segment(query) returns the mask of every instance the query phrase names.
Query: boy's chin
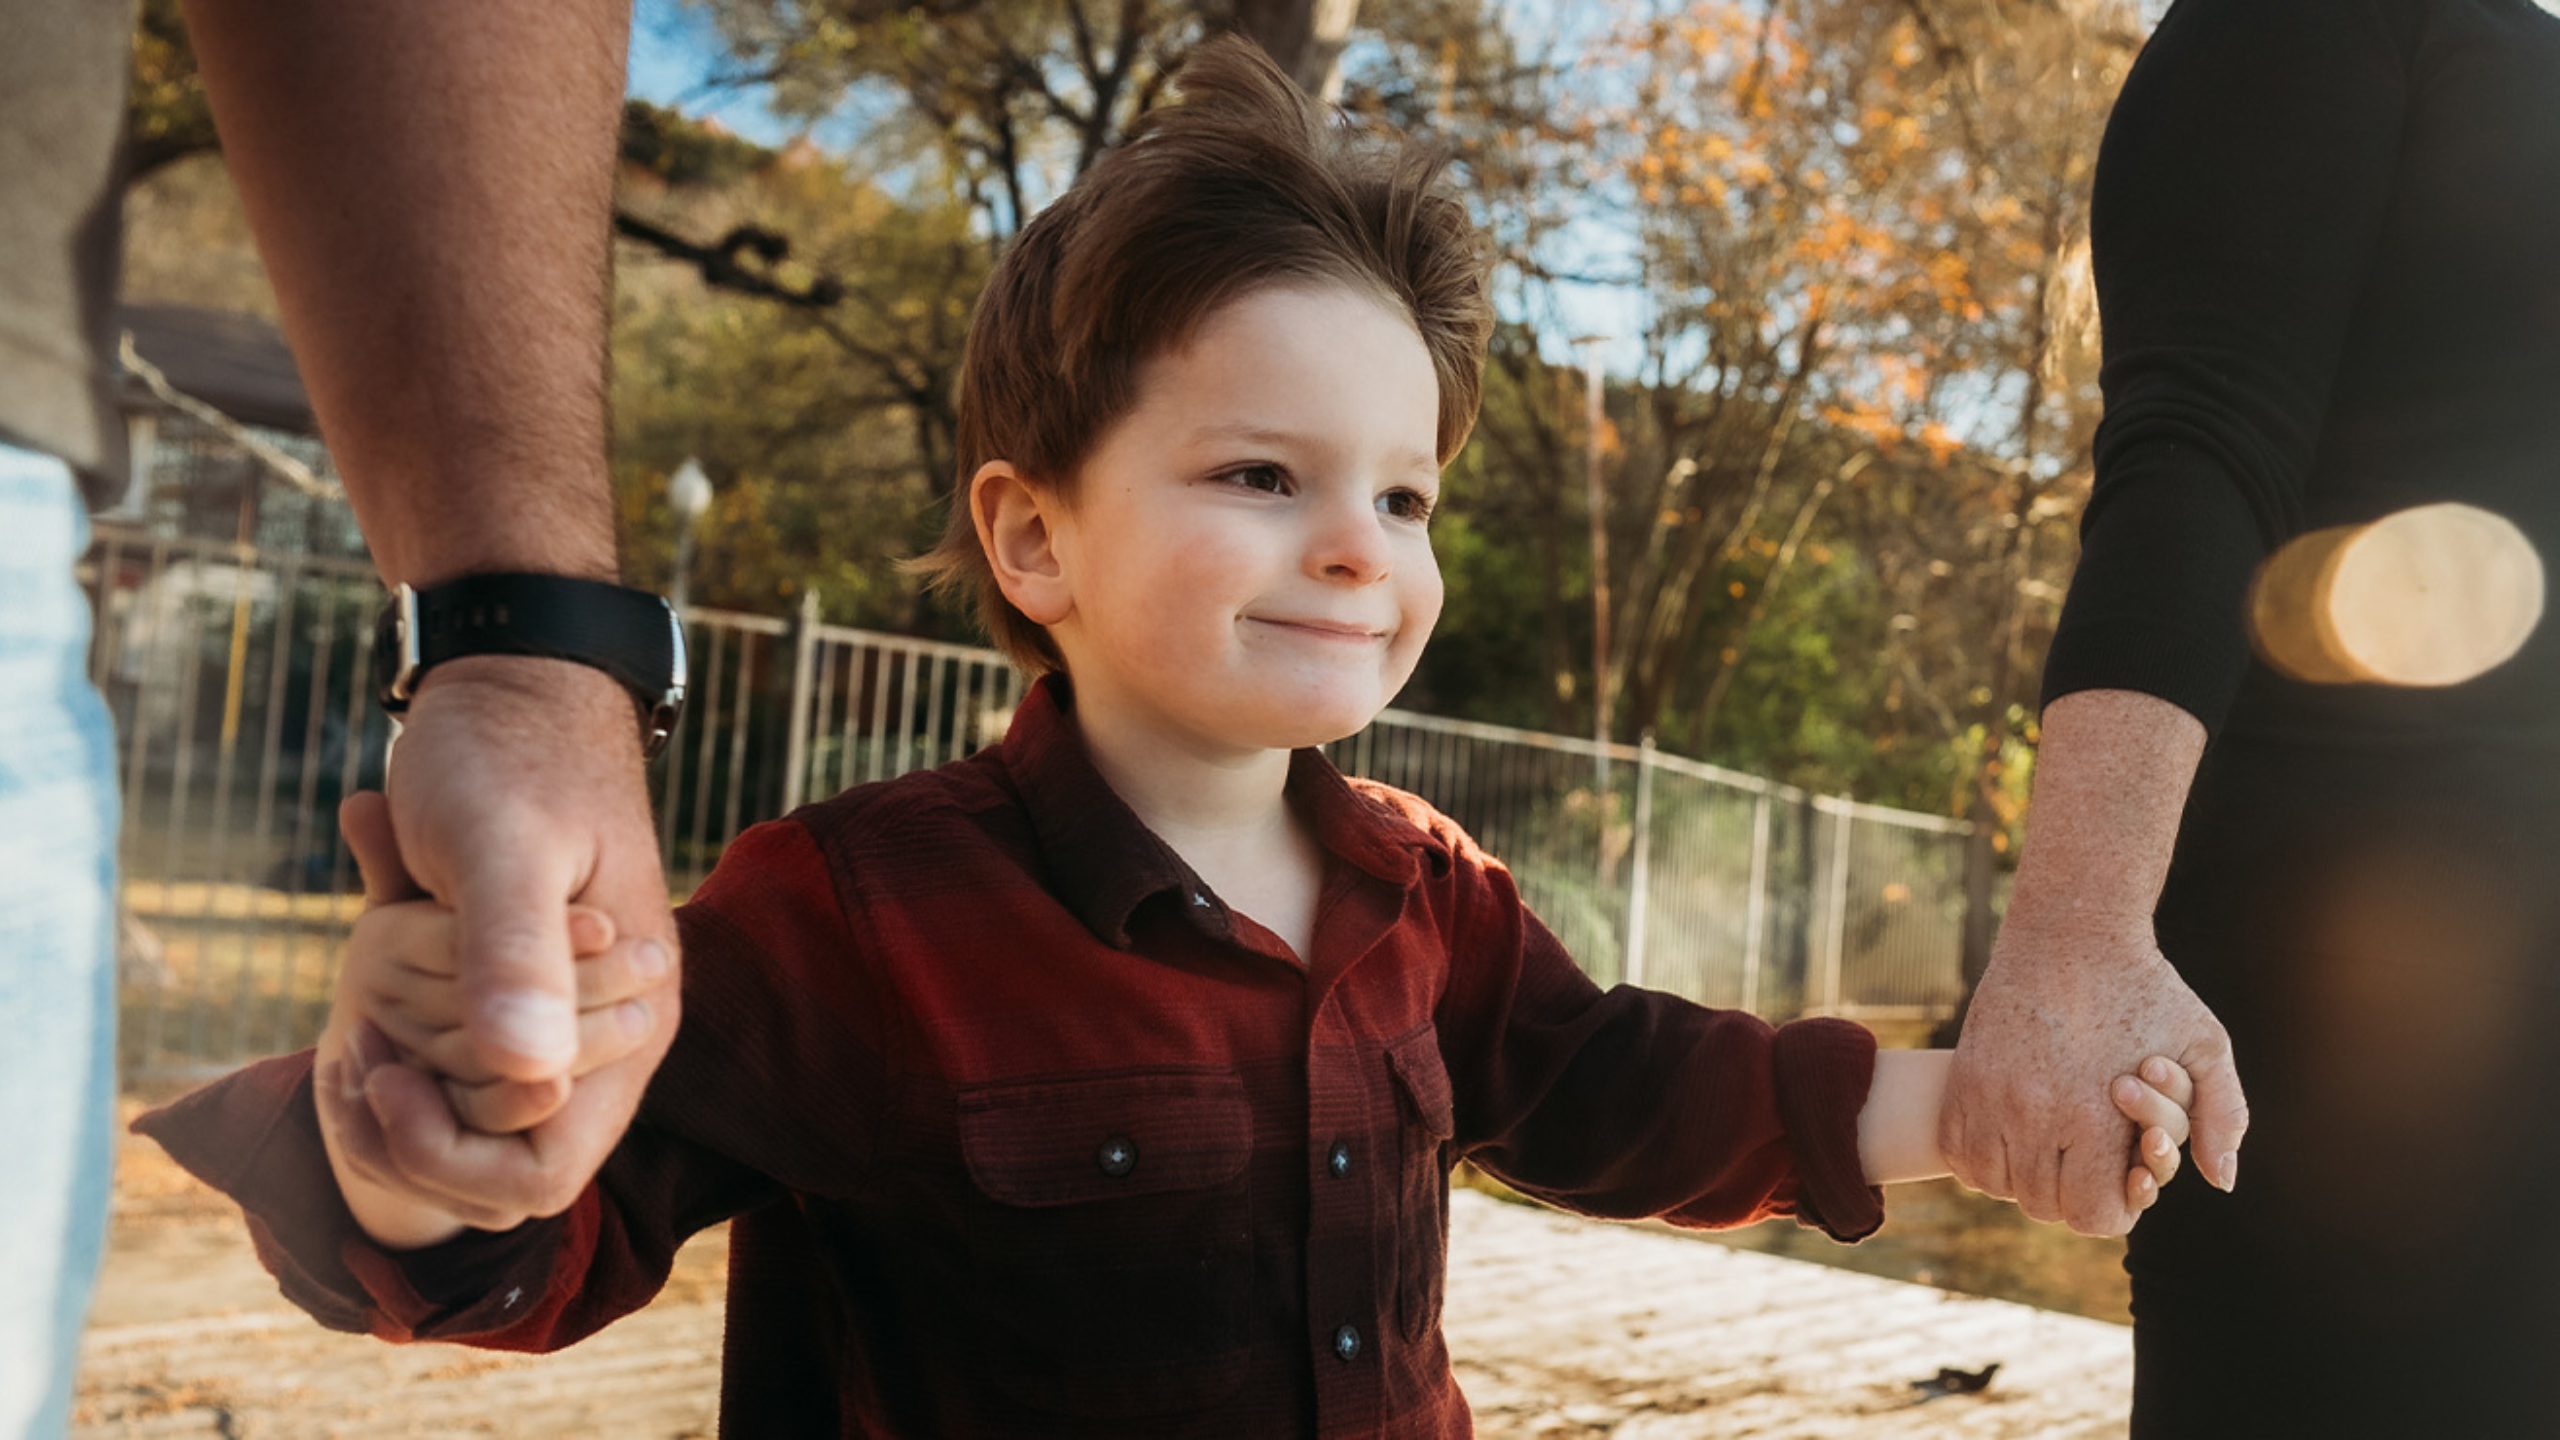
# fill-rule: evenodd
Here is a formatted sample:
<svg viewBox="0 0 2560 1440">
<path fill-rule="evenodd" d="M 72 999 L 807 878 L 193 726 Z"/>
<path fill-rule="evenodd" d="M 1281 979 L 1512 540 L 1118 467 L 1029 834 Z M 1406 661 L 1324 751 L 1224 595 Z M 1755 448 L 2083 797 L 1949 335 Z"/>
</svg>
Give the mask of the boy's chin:
<svg viewBox="0 0 2560 1440">
<path fill-rule="evenodd" d="M 1261 744 L 1268 748 L 1292 750 L 1324 746 L 1348 738 L 1367 728 L 1387 703 L 1372 694 L 1359 697 L 1295 697 L 1267 706 L 1256 729 Z"/>
</svg>

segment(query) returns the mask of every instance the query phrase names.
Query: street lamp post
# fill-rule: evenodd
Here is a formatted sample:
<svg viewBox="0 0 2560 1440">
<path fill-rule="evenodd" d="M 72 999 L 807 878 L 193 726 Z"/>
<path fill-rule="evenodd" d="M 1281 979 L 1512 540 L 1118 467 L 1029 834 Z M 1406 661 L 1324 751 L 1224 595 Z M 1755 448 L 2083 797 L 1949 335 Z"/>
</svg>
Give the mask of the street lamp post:
<svg viewBox="0 0 2560 1440">
<path fill-rule="evenodd" d="M 679 466 L 669 481 L 669 502 L 677 518 L 678 536 L 670 603 L 680 617 L 687 604 L 689 573 L 693 556 L 695 526 L 712 502 L 713 490 L 708 477 L 697 459 L 688 456 Z"/>
<path fill-rule="evenodd" d="M 1586 451 L 1585 482 L 1592 570 L 1593 622 L 1593 737 L 1598 747 L 1594 776 L 1605 797 L 1607 766 L 1606 747 L 1610 741 L 1613 709 L 1610 680 L 1610 592 L 1607 555 L 1606 502 L 1603 468 L 1604 380 L 1601 349 L 1610 337 L 1584 334 L 1571 342 L 1584 353 L 1586 387 Z"/>
</svg>

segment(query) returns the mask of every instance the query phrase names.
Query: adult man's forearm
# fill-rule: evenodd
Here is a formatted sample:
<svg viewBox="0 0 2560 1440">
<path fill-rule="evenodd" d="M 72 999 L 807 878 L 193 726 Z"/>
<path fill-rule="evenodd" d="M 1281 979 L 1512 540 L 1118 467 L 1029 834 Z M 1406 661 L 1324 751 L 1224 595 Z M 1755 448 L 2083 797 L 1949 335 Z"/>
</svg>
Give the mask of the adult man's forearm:
<svg viewBox="0 0 2560 1440">
<path fill-rule="evenodd" d="M 2146 693 L 2099 689 L 2068 694 L 2047 707 L 2042 718 L 2027 836 L 2016 878 L 2009 916 L 2056 924 L 2138 921 L 2146 926 L 2162 891 L 2186 798 L 2205 745 L 2205 727 L 2184 709 Z"/>
<path fill-rule="evenodd" d="M 521 5 L 462 0 L 185 0 L 190 30 L 228 156 L 278 295 L 296 359 L 378 565 L 387 579 L 423 585 L 471 571 L 527 570 L 610 578 L 616 573 L 613 514 L 606 469 L 605 351 L 612 175 L 629 32 L 626 0 L 551 0 Z"/>
</svg>

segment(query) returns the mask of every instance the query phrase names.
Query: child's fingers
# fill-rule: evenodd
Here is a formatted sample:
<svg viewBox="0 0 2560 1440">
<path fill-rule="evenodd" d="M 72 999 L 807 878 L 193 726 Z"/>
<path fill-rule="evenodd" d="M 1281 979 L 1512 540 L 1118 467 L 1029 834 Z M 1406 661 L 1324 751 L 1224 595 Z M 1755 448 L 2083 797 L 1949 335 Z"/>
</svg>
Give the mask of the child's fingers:
<svg viewBox="0 0 2560 1440">
<path fill-rule="evenodd" d="M 501 1077 L 481 1059 L 468 1031 L 457 1026 L 425 1027 L 391 1009 L 367 1009 L 367 1015 L 401 1046 L 405 1058 L 422 1069 L 466 1086 L 485 1086 Z M 569 1075 L 523 1084 L 528 1095 L 550 1095 L 549 1082 L 564 1083 L 632 1054 L 650 1036 L 652 1015 L 647 1000 L 633 1000 L 581 1011 L 578 1017 L 579 1050 Z M 539 1100 L 495 1102 L 497 1114 L 515 1114 L 525 1105 L 540 1106 Z M 466 1123 L 490 1133 L 509 1133 L 526 1125 L 488 1129 L 465 1116 Z M 555 1099 L 537 1120 L 559 1107 Z"/>
<path fill-rule="evenodd" d="M 459 1046 L 453 1038 L 460 1034 L 451 1004 L 444 1004 L 440 1015 L 435 1004 L 416 1005 L 409 994 L 370 986 L 359 998 L 359 1012 L 398 1047 L 404 1062 L 478 1080 L 490 1077 L 472 1073 L 480 1068 L 465 1046 Z M 457 989 L 448 981 L 441 987 L 449 992 Z"/>
<path fill-rule="evenodd" d="M 2144 1129 L 2137 1142 L 2137 1157 L 2140 1164 L 2159 1186 L 2166 1186 L 2174 1177 L 2180 1165 L 2180 1150 L 2169 1132 L 2158 1127 Z"/>
<path fill-rule="evenodd" d="M 584 1012 L 615 1005 L 647 995 L 661 985 L 672 965 L 664 944 L 653 938 L 644 938 L 633 942 L 613 945 L 599 953 L 581 956 L 574 964 L 578 1008 Z"/>
<path fill-rule="evenodd" d="M 583 957 L 602 952 L 615 942 L 616 929 L 609 915 L 604 911 L 591 907 L 572 904 L 568 912 L 568 934 L 573 955 Z"/>
<path fill-rule="evenodd" d="M 458 981 L 449 975 L 432 975 L 406 964 L 396 937 L 373 937 L 358 979 L 360 1011 L 423 1067 L 472 1085 L 497 1079 L 461 1032 L 463 996 Z M 639 1036 L 647 1035 L 646 1014 L 616 1016 L 608 1013 L 659 988 L 668 968 L 664 947 L 653 939 L 613 946 L 576 961 L 581 1051 L 573 1076 L 611 1062 L 590 1059 L 599 1052 L 618 1059 L 633 1047 L 628 1027 L 636 1022 Z M 601 918 L 589 934 L 611 935 L 611 923 Z M 582 922 L 574 917 L 584 912 L 573 909 L 573 934 Z"/>
<path fill-rule="evenodd" d="M 2189 1137 L 2189 1120 L 2187 1111 L 2166 1094 L 2136 1076 L 2119 1076 L 2110 1087 L 2109 1094 L 2119 1111 L 2144 1129 L 2156 1128 L 2167 1132 L 2173 1145 L 2183 1145 Z"/>
<path fill-rule="evenodd" d="M 580 1078 L 615 1063 L 638 1051 L 652 1037 L 655 1021 L 654 1009 L 646 999 L 633 999 L 612 1006 L 583 1011 L 579 1017 L 579 1050 L 571 1068 L 571 1077 Z"/>
<path fill-rule="evenodd" d="M 2160 1183 L 2149 1168 L 2136 1167 L 2128 1171 L 2126 1182 L 2126 1206 L 2138 1215 L 2157 1201 Z"/>
<path fill-rule="evenodd" d="M 489 1135 L 508 1135 L 527 1130 L 556 1113 L 567 1102 L 573 1086 L 567 1077 L 553 1077 L 538 1081 L 517 1081 L 496 1077 L 481 1083 L 466 1083 L 447 1077 L 441 1087 L 457 1118 L 470 1129 Z"/>
<path fill-rule="evenodd" d="M 558 1111 L 572 1094 L 572 1080 L 614 1063 L 637 1051 L 652 1033 L 652 1018 L 647 1002 L 636 1000 L 584 1011 L 579 1016 L 580 1048 L 570 1076 L 529 1082 L 511 1080 L 476 1068 L 468 1080 L 449 1070 L 444 1078 L 443 1090 L 461 1123 L 484 1134 L 503 1135 L 529 1130 Z M 449 1033 L 432 1055 L 468 1055 L 467 1043 L 459 1030 Z"/>
<path fill-rule="evenodd" d="M 2179 1166 L 2179 1148 L 2188 1133 L 2187 1113 L 2170 1096 L 2136 1076 L 2121 1076 L 2110 1086 L 2110 1096 L 2122 1113 L 2142 1127 L 2136 1141 L 2136 1167 L 2127 1174 L 2127 1206 L 2139 1212 L 2155 1201 L 2160 1189 L 2173 1179 Z M 2192 1089 L 2180 1068 L 2168 1064 L 2165 1071 L 2147 1061 L 2143 1069 L 2192 1097 Z"/>
<path fill-rule="evenodd" d="M 2152 1056 L 2144 1061 L 2137 1071 L 2140 1078 L 2160 1092 L 2182 1111 L 2192 1110 L 2196 1085 L 2189 1071 L 2166 1056 Z"/>
<path fill-rule="evenodd" d="M 568 1099 L 572 1080 L 624 1059 L 639 1049 L 652 1033 L 652 1016 L 646 1001 L 632 1001 L 582 1012 L 579 1017 L 580 1049 L 569 1076 L 529 1082 L 508 1080 L 481 1065 L 462 1030 L 444 1031 L 416 1054 L 421 1065 L 439 1071 L 444 1091 L 461 1123 L 484 1134 L 501 1135 L 524 1131 L 555 1114 Z"/>
<path fill-rule="evenodd" d="M 453 912 L 429 902 L 378 907 L 358 921 L 358 933 L 351 940 L 351 957 L 362 957 L 367 974 L 380 976 L 383 985 L 404 985 L 413 977 L 452 980 L 458 975 Z M 600 910 L 576 905 L 568 907 L 568 931 L 575 954 L 581 958 L 611 955 L 617 933 L 610 917 Z M 460 1013 L 459 991 L 438 993 L 431 1014 Z M 629 997 L 625 994 L 615 994 L 600 1004 Z M 438 1017 L 436 1023 L 459 1023 Z M 651 944 L 662 957 L 664 948 Z"/>
<path fill-rule="evenodd" d="M 349 940 L 348 963 L 363 965 L 369 972 L 396 968 L 429 976 L 452 977 L 456 972 L 451 911 L 434 902 L 420 901 L 377 906 L 359 918 Z"/>
</svg>

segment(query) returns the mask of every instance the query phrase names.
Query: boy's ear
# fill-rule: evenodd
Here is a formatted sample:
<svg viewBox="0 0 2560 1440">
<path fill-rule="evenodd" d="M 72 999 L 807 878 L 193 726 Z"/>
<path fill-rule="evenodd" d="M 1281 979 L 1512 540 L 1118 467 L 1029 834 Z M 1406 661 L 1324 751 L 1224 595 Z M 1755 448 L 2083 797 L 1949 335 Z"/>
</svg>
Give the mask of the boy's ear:
<svg viewBox="0 0 2560 1440">
<path fill-rule="evenodd" d="M 1005 598 L 1032 623 L 1047 626 L 1063 622 L 1071 606 L 1054 520 L 1061 506 L 1056 491 L 1023 475 L 1005 460 L 991 460 L 979 467 L 970 484 L 969 504 L 982 549 Z"/>
</svg>

